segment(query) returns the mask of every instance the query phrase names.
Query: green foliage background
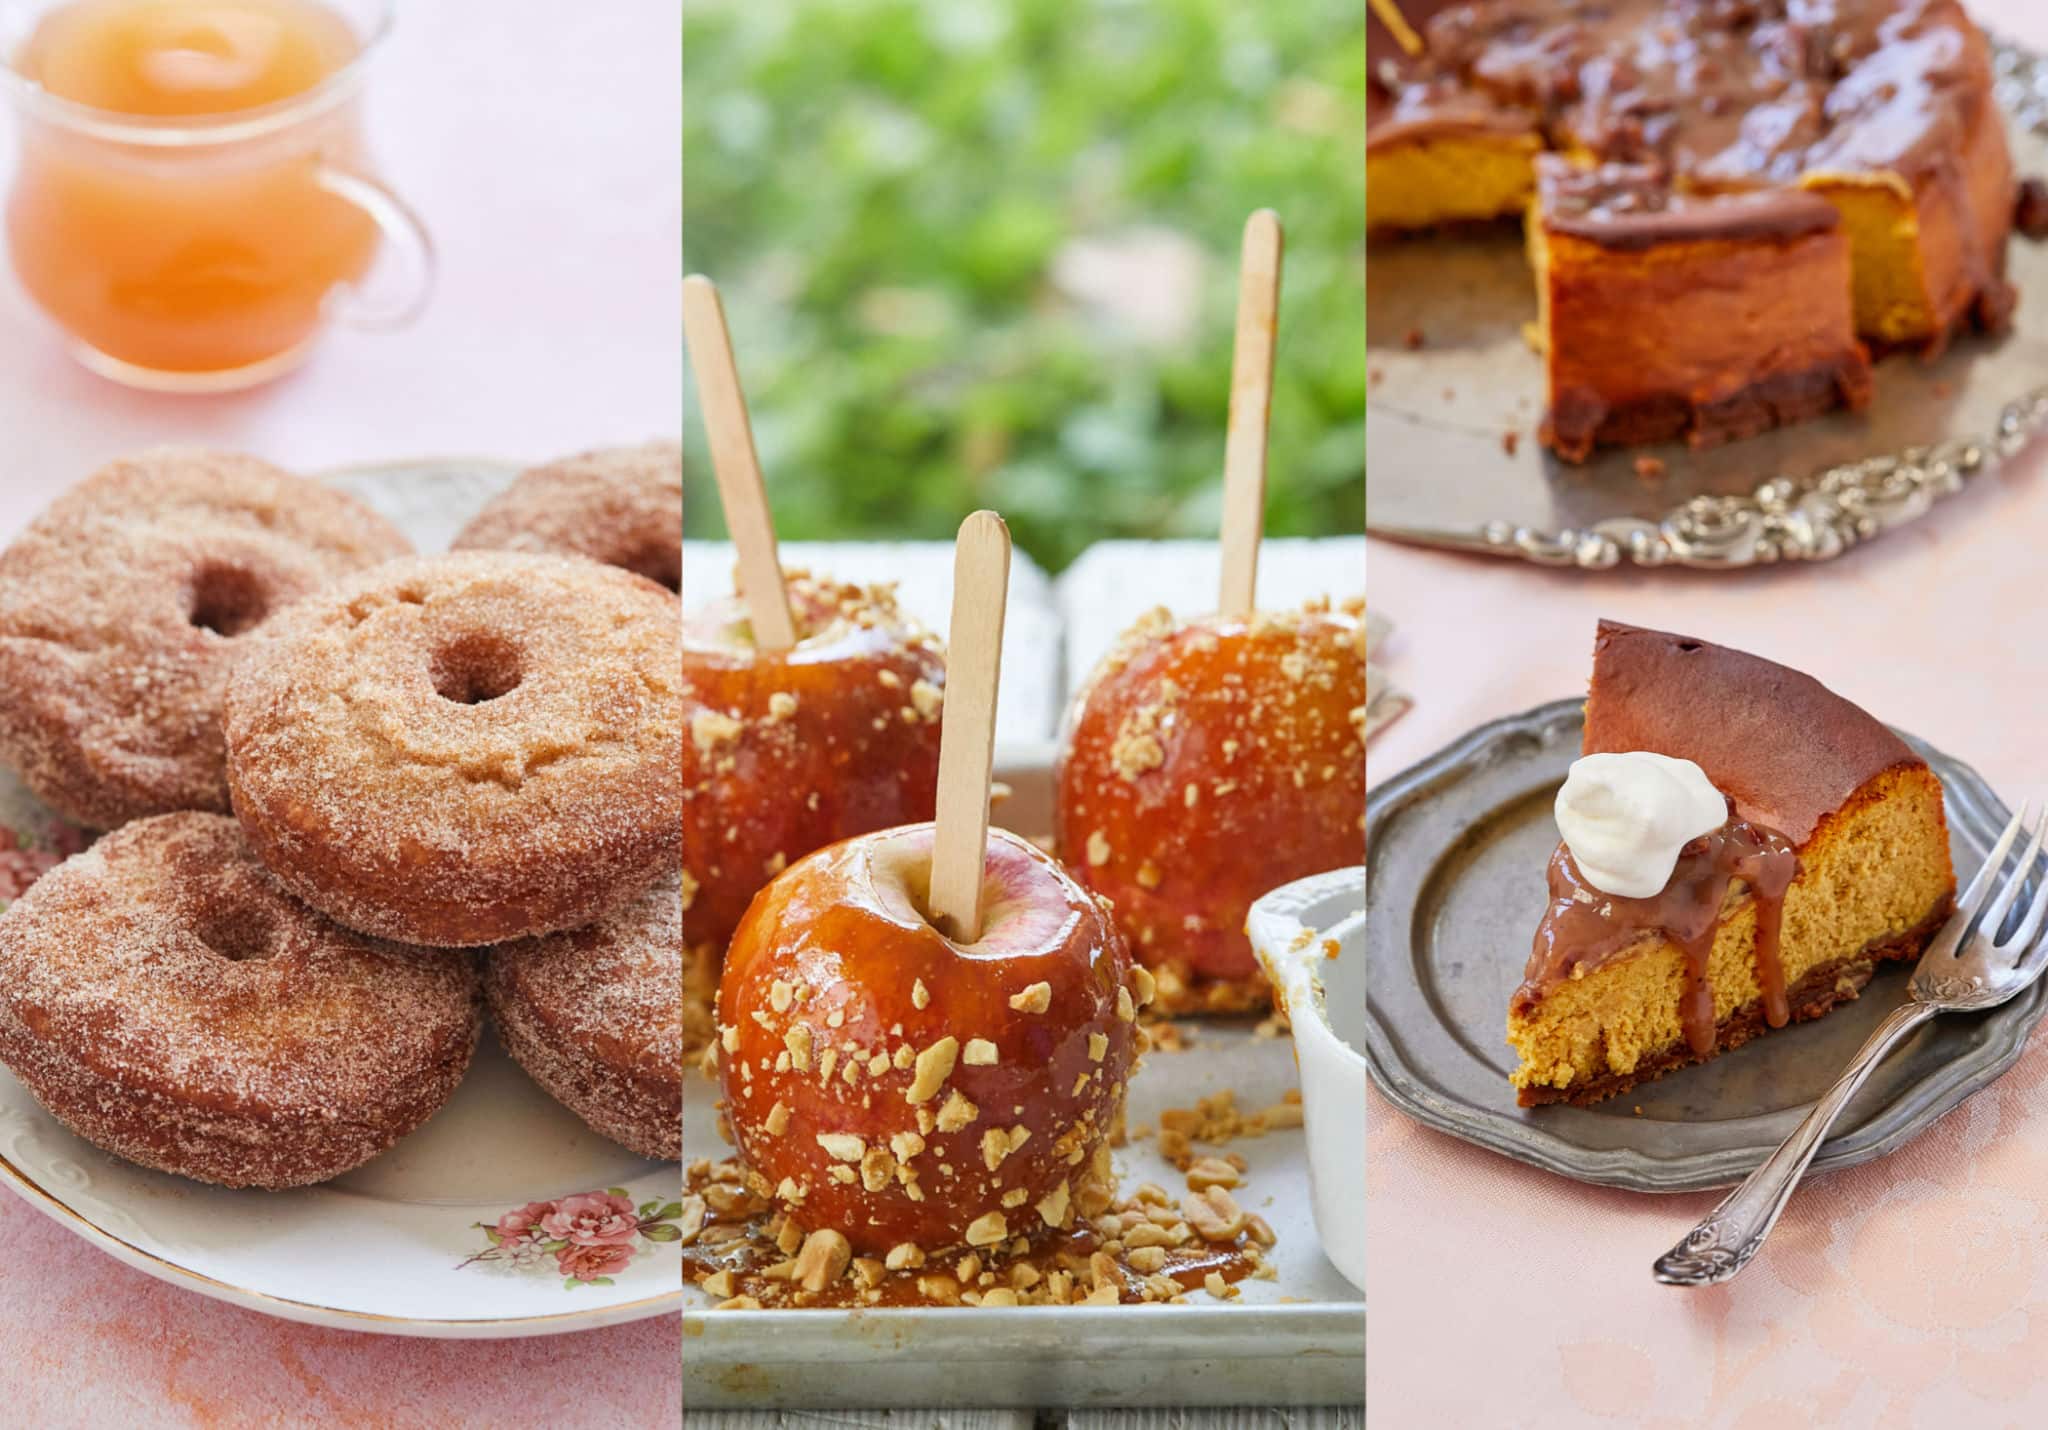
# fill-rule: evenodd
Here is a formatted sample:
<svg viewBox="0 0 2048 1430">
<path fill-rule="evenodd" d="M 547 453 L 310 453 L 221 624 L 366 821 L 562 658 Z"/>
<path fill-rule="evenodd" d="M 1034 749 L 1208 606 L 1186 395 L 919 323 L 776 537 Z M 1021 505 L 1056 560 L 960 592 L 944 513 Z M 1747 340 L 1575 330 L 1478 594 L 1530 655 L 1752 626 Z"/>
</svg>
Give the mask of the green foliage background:
<svg viewBox="0 0 2048 1430">
<path fill-rule="evenodd" d="M 998 507 L 1025 549 L 1056 570 L 1098 538 L 1213 534 L 1217 524 L 1240 225 L 1253 208 L 1276 207 L 1289 230 L 1266 522 L 1272 535 L 1358 532 L 1364 513 L 1364 32 L 1357 0 L 686 0 L 684 24 L 685 263 L 721 283 L 780 529 L 787 538 L 950 538 L 966 511 Z M 1144 225 L 1182 232 L 1206 253 L 1201 316 L 1194 341 L 1165 351 L 1106 327 L 1053 288 L 1049 266 L 1070 237 L 1114 235 Z M 686 520 L 692 537 L 720 532 L 694 391 L 687 394 Z"/>
</svg>

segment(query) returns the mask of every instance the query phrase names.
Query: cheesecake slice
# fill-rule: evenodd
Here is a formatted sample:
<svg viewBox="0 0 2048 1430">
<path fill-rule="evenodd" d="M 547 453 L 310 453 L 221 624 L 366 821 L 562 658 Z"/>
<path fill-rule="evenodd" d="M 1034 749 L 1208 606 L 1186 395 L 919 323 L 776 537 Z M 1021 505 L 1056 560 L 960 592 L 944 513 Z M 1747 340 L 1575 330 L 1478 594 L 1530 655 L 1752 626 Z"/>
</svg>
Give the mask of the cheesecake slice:
<svg viewBox="0 0 2048 1430">
<path fill-rule="evenodd" d="M 1596 446 L 1682 439 L 1697 447 L 1742 438 L 1839 407 L 1862 409 L 1872 393 L 1868 353 L 1856 336 L 1849 234 L 1837 208 L 1823 197 L 1794 188 L 1702 195 L 1675 190 L 1659 166 L 1639 164 L 1584 164 L 1545 154 L 1536 160 L 1537 194 L 1528 212 L 1527 243 L 1539 294 L 1538 335 L 1546 366 L 1548 404 L 1541 439 L 1567 460 L 1584 460 Z"/>
<path fill-rule="evenodd" d="M 1884 725 L 1806 675 L 1754 656 L 1688 638 L 1603 621 L 1598 630 L 1582 748 L 1587 755 L 1642 751 L 1691 762 L 1726 799 L 1726 821 L 1682 845 L 1663 888 L 1629 898 L 1606 892 L 1562 844 L 1549 865 L 1550 899 L 1507 1019 L 1508 1041 L 1520 1058 L 1510 1077 L 1521 1105 L 1595 1102 L 1678 1067 L 1700 1062 L 1786 1022 L 1817 1017 L 1858 994 L 1881 961 L 1916 958 L 1952 910 L 1955 887 L 1940 782 L 1922 759 Z"/>
</svg>

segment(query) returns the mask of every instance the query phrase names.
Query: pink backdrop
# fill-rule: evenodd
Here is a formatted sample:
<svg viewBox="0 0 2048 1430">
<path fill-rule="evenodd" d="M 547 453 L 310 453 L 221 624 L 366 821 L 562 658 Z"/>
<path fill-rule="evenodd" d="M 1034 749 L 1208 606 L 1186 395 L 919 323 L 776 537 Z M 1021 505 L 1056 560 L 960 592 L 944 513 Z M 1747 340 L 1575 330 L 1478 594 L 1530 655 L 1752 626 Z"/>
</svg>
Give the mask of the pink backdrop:
<svg viewBox="0 0 2048 1430">
<path fill-rule="evenodd" d="M 2016 1068 L 1893 1157 L 1814 1181 L 1794 1201 L 1762 1257 L 1733 1285 L 1693 1294 L 1654 1285 L 1648 1265 L 1717 1200 L 1717 1193 L 1662 1198 L 1582 1187 L 1423 1129 L 1371 1098 L 1367 1181 L 1372 1233 L 1368 1366 L 1375 1424 L 1544 1427 L 2011 1426 L 2048 1424 L 2048 1036 L 2037 1035 Z M 1483 721 L 1584 689 L 1594 621 L 1605 615 L 1740 646 L 1793 664 L 1978 768 L 2009 803 L 2048 798 L 2048 753 L 2040 713 L 2048 692 L 2048 640 L 2042 639 L 2048 520 L 2048 442 L 1923 521 L 1827 566 L 1727 575 L 1663 572 L 1570 575 L 1371 543 L 1368 597 L 1398 628 L 1385 659 L 1417 704 L 1370 747 L 1370 773 L 1388 776 Z M 1982 19 L 2037 44 L 2048 44 L 2048 13 L 2026 0 L 1977 0 Z"/>
<path fill-rule="evenodd" d="M 110 455 L 163 441 L 234 446 L 299 468 L 420 455 L 476 454 L 524 459 L 677 431 L 680 423 L 680 10 L 673 0 L 627 0 L 568 8 L 542 0 L 439 0 L 407 6 L 372 79 L 370 121 L 386 176 L 423 211 L 441 247 L 442 279 L 436 302 L 416 329 L 389 337 L 336 332 L 301 373 L 257 393 L 200 401 L 126 393 L 76 368 L 9 278 L 0 280 L 0 542 L 55 493 Z M 416 1341 L 302 1327 L 172 1289 L 95 1251 L 7 1192 L 0 1195 L 0 1421 L 56 1427 L 306 1423 L 391 1426 L 655 1426 L 678 1423 L 679 1346 L 672 1317 L 573 1336 L 493 1343 Z M 10 131 L 0 152 L 0 182 L 12 164 Z"/>
</svg>

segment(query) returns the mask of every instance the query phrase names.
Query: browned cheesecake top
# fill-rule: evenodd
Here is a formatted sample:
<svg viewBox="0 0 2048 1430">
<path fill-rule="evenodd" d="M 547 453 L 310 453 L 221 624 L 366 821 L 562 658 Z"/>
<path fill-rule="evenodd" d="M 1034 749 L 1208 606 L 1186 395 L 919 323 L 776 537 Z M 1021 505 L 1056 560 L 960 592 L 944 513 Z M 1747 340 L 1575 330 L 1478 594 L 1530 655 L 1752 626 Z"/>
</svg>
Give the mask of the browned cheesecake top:
<svg viewBox="0 0 2048 1430">
<path fill-rule="evenodd" d="M 1474 97 L 1531 114 L 1557 145 L 1602 160 L 1657 164 L 1692 186 L 1718 188 L 1790 183 L 1811 170 L 1896 171 L 1911 177 L 1950 161 L 1990 77 L 1986 47 L 1956 0 L 1467 0 L 1393 0 L 1418 53 L 1376 16 L 1369 22 L 1368 49 L 1375 97 L 1368 130 L 1413 126 L 1438 105 L 1445 115 L 1472 110 Z M 1388 133 L 1371 133 L 1369 143 L 1389 142 Z"/>
<path fill-rule="evenodd" d="M 1602 621 L 1597 634 L 1582 750 L 1587 754 L 1645 750 L 1691 760 L 1733 801 L 1737 815 L 1803 846 L 1821 821 L 1844 805 L 1865 783 L 1890 768 L 1925 765 L 1900 738 L 1869 714 L 1805 674 L 1746 653 L 1681 636 Z"/>
<path fill-rule="evenodd" d="M 1553 154 L 1538 155 L 1536 166 L 1540 213 L 1549 230 L 1585 239 L 1610 249 L 1639 249 L 1666 242 L 1715 238 L 1791 238 L 1838 229 L 1841 215 L 1832 203 L 1803 189 L 1779 188 L 1703 196 L 1673 191 L 1662 169 L 1654 165 L 1611 163 L 1585 167 Z"/>
</svg>

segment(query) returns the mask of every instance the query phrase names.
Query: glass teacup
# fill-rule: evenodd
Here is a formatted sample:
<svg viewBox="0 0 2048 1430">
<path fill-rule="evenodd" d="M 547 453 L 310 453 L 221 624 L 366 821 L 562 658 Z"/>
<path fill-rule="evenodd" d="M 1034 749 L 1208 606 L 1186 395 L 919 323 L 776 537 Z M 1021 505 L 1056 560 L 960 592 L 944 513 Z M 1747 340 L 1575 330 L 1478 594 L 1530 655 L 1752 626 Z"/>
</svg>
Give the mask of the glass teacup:
<svg viewBox="0 0 2048 1430">
<path fill-rule="evenodd" d="M 331 320 L 390 327 L 411 320 L 432 289 L 433 251 L 424 225 L 369 169 L 358 114 L 365 70 L 391 23 L 386 0 L 0 0 L 0 42 L 8 61 L 3 73 L 19 124 L 19 159 L 7 205 L 8 240 L 15 269 L 29 296 L 69 335 L 74 352 L 91 368 L 125 384 L 162 390 L 223 391 L 260 383 L 293 367 Z M 145 114 L 79 102 L 39 81 L 55 70 L 51 34 L 84 53 L 72 69 L 107 58 L 134 61 L 136 47 L 67 31 L 82 11 L 89 24 L 129 6 L 150 10 L 150 23 L 185 25 L 163 49 L 144 52 L 142 63 L 185 65 L 204 85 L 242 61 L 230 51 L 243 40 L 259 55 L 276 52 L 265 4 L 289 21 L 294 2 L 342 47 L 334 66 L 298 93 L 216 113 Z M 391 294 L 371 298 L 363 285 L 386 238 L 396 260 Z"/>
</svg>

